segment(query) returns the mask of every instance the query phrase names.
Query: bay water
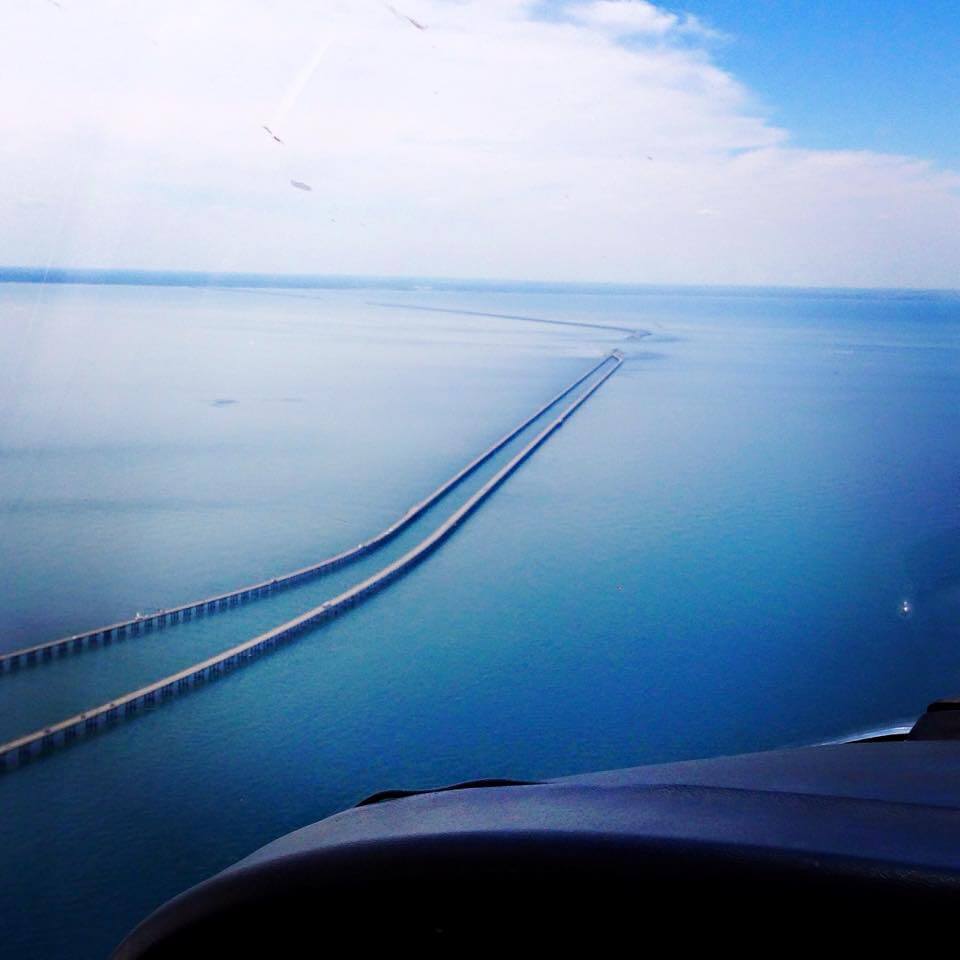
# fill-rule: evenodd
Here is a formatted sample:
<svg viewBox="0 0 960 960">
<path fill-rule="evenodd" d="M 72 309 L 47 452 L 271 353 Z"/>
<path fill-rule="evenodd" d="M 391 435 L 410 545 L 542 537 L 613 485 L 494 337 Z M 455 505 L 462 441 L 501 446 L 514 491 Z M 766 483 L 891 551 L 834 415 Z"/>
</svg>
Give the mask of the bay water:
<svg viewBox="0 0 960 960">
<path fill-rule="evenodd" d="M 0 652 L 281 574 L 369 538 L 615 347 L 625 352 L 625 365 L 424 564 L 348 614 L 228 677 L 0 777 L 0 911 L 6 956 L 103 957 L 148 910 L 268 841 L 387 787 L 427 787 L 486 775 L 532 779 L 596 769 L 808 743 L 908 720 L 935 697 L 960 693 L 960 297 L 913 291 L 466 289 L 306 290 L 0 283 Z M 0 732 L 14 736 L 162 676 L 299 613 L 393 558 L 383 555 L 270 600 L 0 677 Z M 424 519 L 397 550 L 429 532 L 502 462 L 501 458 Z M 530 323 L 522 318 L 559 320 L 598 327 Z"/>
</svg>

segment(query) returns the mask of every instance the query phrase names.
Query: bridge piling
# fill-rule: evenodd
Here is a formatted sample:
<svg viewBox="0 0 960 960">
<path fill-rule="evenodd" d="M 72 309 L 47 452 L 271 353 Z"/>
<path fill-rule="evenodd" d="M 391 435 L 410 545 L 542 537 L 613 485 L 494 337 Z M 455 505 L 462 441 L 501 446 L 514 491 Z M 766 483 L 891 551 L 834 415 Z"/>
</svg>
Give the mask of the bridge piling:
<svg viewBox="0 0 960 960">
<path fill-rule="evenodd" d="M 375 594 L 426 558 L 460 527 L 489 496 L 591 397 L 622 364 L 622 357 L 615 352 L 595 369 L 614 360 L 613 364 L 578 398 L 520 451 L 445 521 L 417 545 L 376 573 L 310 611 L 217 655 L 114 700 L 39 731 L 0 745 L 0 759 L 5 770 L 11 758 L 29 758 L 36 744 L 43 753 L 57 746 L 57 733 L 62 734 L 62 742 L 67 742 L 67 731 L 94 730 L 100 717 L 109 725 L 122 717 L 132 717 L 141 705 L 156 703 L 158 691 L 164 697 L 219 677 L 227 665 L 238 665 L 259 657 L 270 649 L 293 640 L 302 633 L 330 620 Z M 25 651 L 16 651 L 6 657 L 10 667 L 18 662 Z M 235 596 L 212 598 L 215 602 L 238 602 Z M 36 660 L 37 647 L 25 652 L 27 661 Z M 135 621 L 127 626 L 138 630 L 141 622 Z M 96 635 L 84 635 L 94 644 Z"/>
<path fill-rule="evenodd" d="M 116 638 L 126 635 L 141 636 L 152 631 L 156 622 L 162 627 L 170 614 L 170 623 L 181 622 L 186 618 L 178 615 L 184 610 L 193 609 L 200 615 L 229 609 L 241 602 L 238 597 L 245 595 L 244 600 L 259 596 L 270 596 L 277 591 L 340 568 L 373 552 L 398 535 L 451 490 L 491 458 L 520 433 L 614 359 L 619 363 L 619 357 L 608 355 L 475 458 L 452 477 L 408 510 L 395 522 L 372 538 L 334 556 L 271 580 L 245 586 L 233 591 L 148 615 L 143 615 L 65 639 L 73 641 L 72 652 L 79 652 L 86 647 L 94 648 L 99 644 L 105 645 L 111 630 Z M 35 665 L 38 658 L 29 656 L 30 652 L 56 645 L 61 640 L 54 640 L 21 650 L 0 654 L 0 674 L 13 669 L 23 653 L 29 655 L 19 665 Z"/>
</svg>

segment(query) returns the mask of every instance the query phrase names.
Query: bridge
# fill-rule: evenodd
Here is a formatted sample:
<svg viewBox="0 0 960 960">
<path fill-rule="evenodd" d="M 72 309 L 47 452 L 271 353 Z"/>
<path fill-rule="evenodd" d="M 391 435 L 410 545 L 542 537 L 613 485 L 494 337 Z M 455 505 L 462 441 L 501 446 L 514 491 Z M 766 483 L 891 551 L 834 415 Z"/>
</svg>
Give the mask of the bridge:
<svg viewBox="0 0 960 960">
<path fill-rule="evenodd" d="M 399 519 L 379 533 L 354 547 L 313 564 L 268 580 L 240 587 L 233 590 L 68 636 L 0 654 L 0 676 L 23 666 L 31 666 L 74 652 L 151 631 L 156 628 L 178 623 L 228 609 L 333 571 L 372 553 L 393 539 L 551 408 L 560 402 L 608 363 L 613 355 L 608 355 L 480 454 L 448 480 L 406 511 Z"/>
<path fill-rule="evenodd" d="M 34 756 L 72 743 L 82 734 L 87 735 L 121 719 L 131 717 L 145 707 L 167 701 L 176 695 L 247 664 L 272 649 L 342 614 L 384 588 L 423 560 L 461 526 L 477 508 L 619 369 L 623 361 L 622 353 L 614 351 L 571 387 L 541 409 L 541 413 L 600 368 L 608 367 L 589 388 L 545 427 L 442 524 L 405 554 L 364 580 L 324 603 L 268 631 L 162 679 L 40 730 L 0 744 L 0 770 L 27 761 Z"/>
<path fill-rule="evenodd" d="M 650 335 L 649 331 L 630 326 L 589 321 L 575 321 L 516 314 L 496 313 L 475 310 L 410 304 L 399 302 L 377 301 L 368 301 L 368 305 L 386 308 L 474 317 L 501 319 L 563 327 L 584 328 L 624 333 L 628 334 L 627 339 L 639 339 Z"/>
</svg>

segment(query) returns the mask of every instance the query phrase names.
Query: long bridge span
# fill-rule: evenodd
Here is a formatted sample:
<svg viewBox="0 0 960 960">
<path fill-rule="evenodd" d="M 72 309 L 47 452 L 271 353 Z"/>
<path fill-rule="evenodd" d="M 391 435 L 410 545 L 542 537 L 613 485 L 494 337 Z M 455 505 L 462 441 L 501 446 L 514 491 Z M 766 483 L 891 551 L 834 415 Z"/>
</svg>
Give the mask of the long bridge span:
<svg viewBox="0 0 960 960">
<path fill-rule="evenodd" d="M 344 613 L 394 581 L 424 559 L 450 536 L 477 508 L 619 369 L 623 361 L 622 354 L 615 350 L 589 372 L 608 367 L 589 388 L 545 427 L 442 524 L 413 548 L 374 574 L 340 594 L 301 615 L 216 655 L 101 705 L 34 732 L 0 744 L 0 771 L 29 760 L 38 753 L 48 752 L 76 741 L 81 734 L 91 734 L 116 721 L 134 716 L 143 707 L 161 703 L 198 685 L 245 665 L 268 651 Z M 547 410 L 556 400 L 540 409 Z"/>
<path fill-rule="evenodd" d="M 64 637 L 0 654 L 0 676 L 23 666 L 33 666 L 73 652 L 148 632 L 156 628 L 178 623 L 228 609 L 333 571 L 372 553 L 396 537 L 454 488 L 467 478 L 546 412 L 565 398 L 609 362 L 609 354 L 485 450 L 427 496 L 412 506 L 395 522 L 371 538 L 351 548 L 313 564 L 273 578 L 244 586 L 229 591 Z"/>
<path fill-rule="evenodd" d="M 538 317 L 526 315 L 503 313 L 495 313 L 475 310 L 412 304 L 386 301 L 368 301 L 368 305 L 387 308 L 475 317 L 513 320 L 553 326 L 594 329 L 628 334 L 627 339 L 640 339 L 650 335 L 649 331 L 629 326 L 581 320 L 577 321 Z"/>
</svg>

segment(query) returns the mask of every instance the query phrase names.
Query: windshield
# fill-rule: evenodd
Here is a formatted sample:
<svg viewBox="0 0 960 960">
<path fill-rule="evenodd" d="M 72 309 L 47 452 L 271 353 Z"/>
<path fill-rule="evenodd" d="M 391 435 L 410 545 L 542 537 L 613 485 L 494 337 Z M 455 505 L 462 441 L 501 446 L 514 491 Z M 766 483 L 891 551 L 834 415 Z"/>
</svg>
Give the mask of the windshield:
<svg viewBox="0 0 960 960">
<path fill-rule="evenodd" d="M 576 772 L 814 743 L 909 725 L 931 699 L 960 692 L 960 297 L 957 293 L 960 192 L 953 4 L 870 3 L 648 3 L 641 0 L 435 0 L 205 3 L 14 0 L 0 14 L 5 133 L 0 149 L 0 626 L 0 918 L 11 957 L 103 957 L 147 911 L 273 838 L 388 788 L 423 788 L 487 777 L 532 780 Z"/>
</svg>

